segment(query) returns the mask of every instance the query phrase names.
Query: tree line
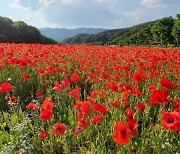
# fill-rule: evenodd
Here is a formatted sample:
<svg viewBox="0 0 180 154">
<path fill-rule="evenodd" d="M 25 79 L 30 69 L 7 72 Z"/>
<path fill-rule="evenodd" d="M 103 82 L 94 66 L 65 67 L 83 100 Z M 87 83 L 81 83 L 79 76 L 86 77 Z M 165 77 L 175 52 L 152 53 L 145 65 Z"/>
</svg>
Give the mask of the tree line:
<svg viewBox="0 0 180 154">
<path fill-rule="evenodd" d="M 148 45 L 153 46 L 151 45 L 159 46 L 163 46 L 167 47 L 169 45 L 177 46 L 178 48 L 180 41 L 180 14 L 177 14 L 175 19 L 171 17 L 165 17 L 161 19 L 157 20 L 153 23 L 141 29 L 137 32 L 129 36 L 124 38 L 120 36 L 111 42 L 110 43 L 110 44 L 127 45 L 143 45 L 147 46 Z"/>
<path fill-rule="evenodd" d="M 171 45 L 172 46 L 179 46 L 180 44 L 180 14 L 176 14 L 176 18 L 169 17 L 165 17 L 154 21 L 141 24 L 127 28 L 111 30 L 92 35 L 88 34 L 83 34 L 64 40 L 64 43 L 73 44 L 77 44 L 81 43 L 85 44 L 88 43 L 100 45 L 106 45 L 104 44 L 110 45 L 131 46 L 142 46 L 140 45 L 147 46 L 162 46 L 166 47 Z"/>
<path fill-rule="evenodd" d="M 45 36 L 41 34 L 39 30 L 36 28 L 32 26 L 27 25 L 25 22 L 21 21 L 17 21 L 13 22 L 10 18 L 4 17 L 0 17 L 0 42 L 7 43 L 36 43 L 49 44 L 53 44 L 58 43 L 52 39 Z"/>
</svg>

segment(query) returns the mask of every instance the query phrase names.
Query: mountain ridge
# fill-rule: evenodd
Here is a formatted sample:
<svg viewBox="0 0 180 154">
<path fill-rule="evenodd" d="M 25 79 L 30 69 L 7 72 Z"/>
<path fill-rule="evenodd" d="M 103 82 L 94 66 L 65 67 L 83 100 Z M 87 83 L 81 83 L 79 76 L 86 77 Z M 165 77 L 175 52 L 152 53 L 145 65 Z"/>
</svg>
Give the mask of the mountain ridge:
<svg viewBox="0 0 180 154">
<path fill-rule="evenodd" d="M 46 27 L 44 28 L 39 28 L 40 32 L 47 37 L 49 37 L 59 42 L 61 42 L 67 38 L 72 37 L 76 35 L 84 33 L 85 34 L 96 34 L 107 30 L 108 29 L 98 28 L 88 28 L 84 27 L 71 29 L 69 28 L 52 28 Z"/>
<path fill-rule="evenodd" d="M 138 31 L 139 27 L 141 27 L 142 28 L 155 22 L 156 21 L 149 21 L 151 22 L 141 23 L 140 24 L 125 28 L 113 29 L 112 29 L 98 33 L 99 34 L 79 34 L 73 37 L 68 38 L 62 41 L 62 43 L 69 44 L 73 44 L 90 43 L 96 43 L 100 45 L 108 44 L 110 42 L 122 35 L 127 35 L 127 33 L 133 33 Z M 131 32 L 132 31 L 134 32 Z"/>
<path fill-rule="evenodd" d="M 68 38 L 62 41 L 62 43 L 67 44 L 83 44 L 104 45 L 110 45 L 131 46 L 162 46 L 160 47 L 177 46 L 177 48 L 180 44 L 180 14 L 177 14 L 175 19 L 172 16 L 166 17 L 152 21 L 141 23 L 140 24 L 125 28 L 115 29 L 104 31 L 97 34 L 80 34 L 73 37 Z"/>
</svg>

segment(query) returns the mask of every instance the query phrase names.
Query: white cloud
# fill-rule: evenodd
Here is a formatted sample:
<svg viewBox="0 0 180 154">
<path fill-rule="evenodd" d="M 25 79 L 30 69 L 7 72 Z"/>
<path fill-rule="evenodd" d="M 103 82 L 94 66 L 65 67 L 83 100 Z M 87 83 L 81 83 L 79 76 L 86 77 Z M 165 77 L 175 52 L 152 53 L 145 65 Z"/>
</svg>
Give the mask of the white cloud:
<svg viewBox="0 0 180 154">
<path fill-rule="evenodd" d="M 87 4 L 91 3 L 91 4 L 93 3 L 98 5 L 101 6 L 112 9 L 112 7 L 115 3 L 116 2 L 118 1 L 116 0 L 110 0 L 112 1 L 104 0 L 87 0 L 89 1 L 81 0 L 14 0 L 11 5 L 11 7 L 16 8 L 23 8 L 38 9 L 40 7 L 51 7 L 55 6 L 56 7 L 65 6 L 69 6 L 79 3 L 79 4 L 83 4 L 87 3 Z"/>
<path fill-rule="evenodd" d="M 10 7 L 20 10 L 24 12 L 21 18 L 21 20 L 23 20 L 29 24 L 30 23 L 37 26 L 38 27 L 44 27 L 48 26 L 53 27 L 62 27 L 62 25 L 64 25 L 63 27 L 103 27 L 113 27 L 113 24 L 118 25 L 121 23 L 117 20 L 116 21 L 115 12 L 116 8 L 115 10 L 117 0 L 110 0 L 112 1 L 104 0 L 14 0 Z"/>
<path fill-rule="evenodd" d="M 122 13 L 126 16 L 132 17 L 136 20 L 140 19 L 143 15 L 144 17 L 144 11 L 142 10 L 137 10 L 139 9 L 135 10 L 129 11 Z"/>
<path fill-rule="evenodd" d="M 142 0 L 140 4 L 146 7 L 151 8 L 163 7 L 167 7 L 168 5 L 180 3 L 180 0 Z"/>
<path fill-rule="evenodd" d="M 14 0 L 11 5 L 12 9 L 13 8 L 28 9 L 26 8 L 30 9 L 34 9 L 32 10 L 39 9 L 41 7 L 49 7 L 67 5 L 72 5 L 82 0 Z"/>
<path fill-rule="evenodd" d="M 61 27 L 61 25 L 59 24 L 48 22 L 46 18 L 46 11 L 44 7 L 45 3 L 46 4 L 44 0 L 44 4 L 39 3 L 39 1 L 35 0 L 14 0 L 12 4 L 9 6 L 12 8 L 17 9 L 22 12 L 23 12 L 22 15 L 20 19 L 16 19 L 12 14 L 11 18 L 17 20 L 22 20 L 26 22 L 27 24 L 38 27 L 53 27 L 53 28 L 57 27 Z M 52 2 L 51 0 L 50 2 Z"/>
<path fill-rule="evenodd" d="M 35 10 L 39 8 L 40 6 L 37 0 L 15 0 L 11 3 L 10 7 L 20 9 L 28 9 Z"/>
<path fill-rule="evenodd" d="M 41 27 L 50 27 L 54 28 L 58 27 L 62 27 L 62 25 L 48 22 L 46 19 L 46 15 L 43 9 L 43 8 L 38 10 L 32 11 L 30 11 L 22 17 L 24 18 L 23 20 L 30 25 L 40 28 Z"/>
<path fill-rule="evenodd" d="M 61 5 L 71 5 L 80 1 L 81 0 L 37 0 L 39 3 L 40 4 L 46 7 L 54 6 Z"/>
</svg>

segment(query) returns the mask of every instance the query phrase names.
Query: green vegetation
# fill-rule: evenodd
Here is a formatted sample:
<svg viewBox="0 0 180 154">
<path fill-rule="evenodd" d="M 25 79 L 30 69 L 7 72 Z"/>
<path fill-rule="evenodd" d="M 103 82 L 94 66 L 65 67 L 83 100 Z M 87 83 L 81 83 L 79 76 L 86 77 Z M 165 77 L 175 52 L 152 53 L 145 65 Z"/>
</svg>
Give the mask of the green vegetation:
<svg viewBox="0 0 180 154">
<path fill-rule="evenodd" d="M 172 46 L 179 46 L 180 38 L 180 14 L 177 14 L 175 19 L 171 17 L 165 17 L 158 20 L 141 24 L 127 28 L 111 30 L 92 35 L 88 34 L 83 34 L 77 35 L 74 37 L 69 38 L 63 41 L 63 43 L 72 44 L 85 44 L 90 43 L 98 45 L 106 45 L 104 44 L 110 45 L 131 46 L 161 46 L 166 47 L 171 45 Z"/>
<path fill-rule="evenodd" d="M 32 26 L 27 25 L 27 24 L 22 21 L 18 21 L 14 22 L 10 19 L 6 17 L 0 17 L 0 42 L 19 43 L 23 43 L 21 42 L 28 43 L 36 43 L 49 44 L 53 44 L 58 43 L 52 39 L 45 37 L 47 36 L 41 35 L 40 31 L 36 28 Z"/>
<path fill-rule="evenodd" d="M 179 46 L 180 40 L 180 14 L 178 14 L 177 13 L 176 18 L 172 31 L 172 35 L 174 36 L 175 40 L 175 41 L 177 44 L 177 46 Z"/>
<path fill-rule="evenodd" d="M 106 44 L 119 36 L 127 30 L 129 28 L 126 28 L 122 29 L 117 29 L 105 31 L 97 34 L 79 34 L 73 37 L 68 38 L 61 42 L 64 42 L 62 43 L 73 44 L 79 44 L 83 43 L 84 44 L 88 43 L 101 44 L 99 45 L 104 44 Z"/>
</svg>

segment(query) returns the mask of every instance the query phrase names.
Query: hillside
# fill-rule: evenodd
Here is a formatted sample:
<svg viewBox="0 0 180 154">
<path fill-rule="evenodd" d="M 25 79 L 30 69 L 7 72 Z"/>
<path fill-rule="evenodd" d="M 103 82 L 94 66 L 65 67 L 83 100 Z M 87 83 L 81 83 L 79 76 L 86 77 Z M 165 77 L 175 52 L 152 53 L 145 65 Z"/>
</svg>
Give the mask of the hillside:
<svg viewBox="0 0 180 154">
<path fill-rule="evenodd" d="M 72 44 L 90 43 L 100 44 L 102 44 L 101 45 L 110 43 L 111 42 L 116 39 L 120 36 L 124 37 L 128 37 L 133 34 L 137 32 L 141 29 L 147 27 L 152 24 L 154 23 L 152 22 L 148 22 L 146 23 L 140 24 L 132 27 L 119 29 L 108 30 L 97 34 L 80 34 L 73 37 L 68 38 L 63 41 L 63 43 Z"/>
<path fill-rule="evenodd" d="M 151 45 L 166 46 L 169 44 L 173 44 L 177 46 L 179 46 L 180 38 L 180 16 L 178 13 L 175 19 L 171 17 L 166 17 L 153 21 L 144 23 L 127 28 L 117 29 L 105 31 L 97 34 L 80 34 L 73 37 L 68 38 L 63 41 L 62 42 L 66 44 L 85 44 L 89 43 L 99 45 L 106 45 L 104 44 L 111 45 L 116 45 L 125 46 L 134 45 L 138 46 L 143 45 L 147 46 L 148 45 L 153 46 Z"/>
<path fill-rule="evenodd" d="M 58 43 L 52 39 L 45 36 L 41 34 L 39 30 L 36 28 L 32 26 L 27 25 L 27 24 L 22 21 L 17 21 L 13 22 L 10 18 L 4 17 L 0 17 L 0 42 L 4 43 L 8 42 L 11 43 L 23 43 L 21 42 L 28 43 L 38 43 L 49 44 L 53 44 Z"/>
<path fill-rule="evenodd" d="M 79 34 L 96 34 L 104 31 L 107 29 L 97 28 L 80 28 L 74 29 L 58 28 L 39 28 L 40 32 L 44 35 L 53 39 L 59 42 L 60 42 L 67 38 L 72 37 Z"/>
</svg>

